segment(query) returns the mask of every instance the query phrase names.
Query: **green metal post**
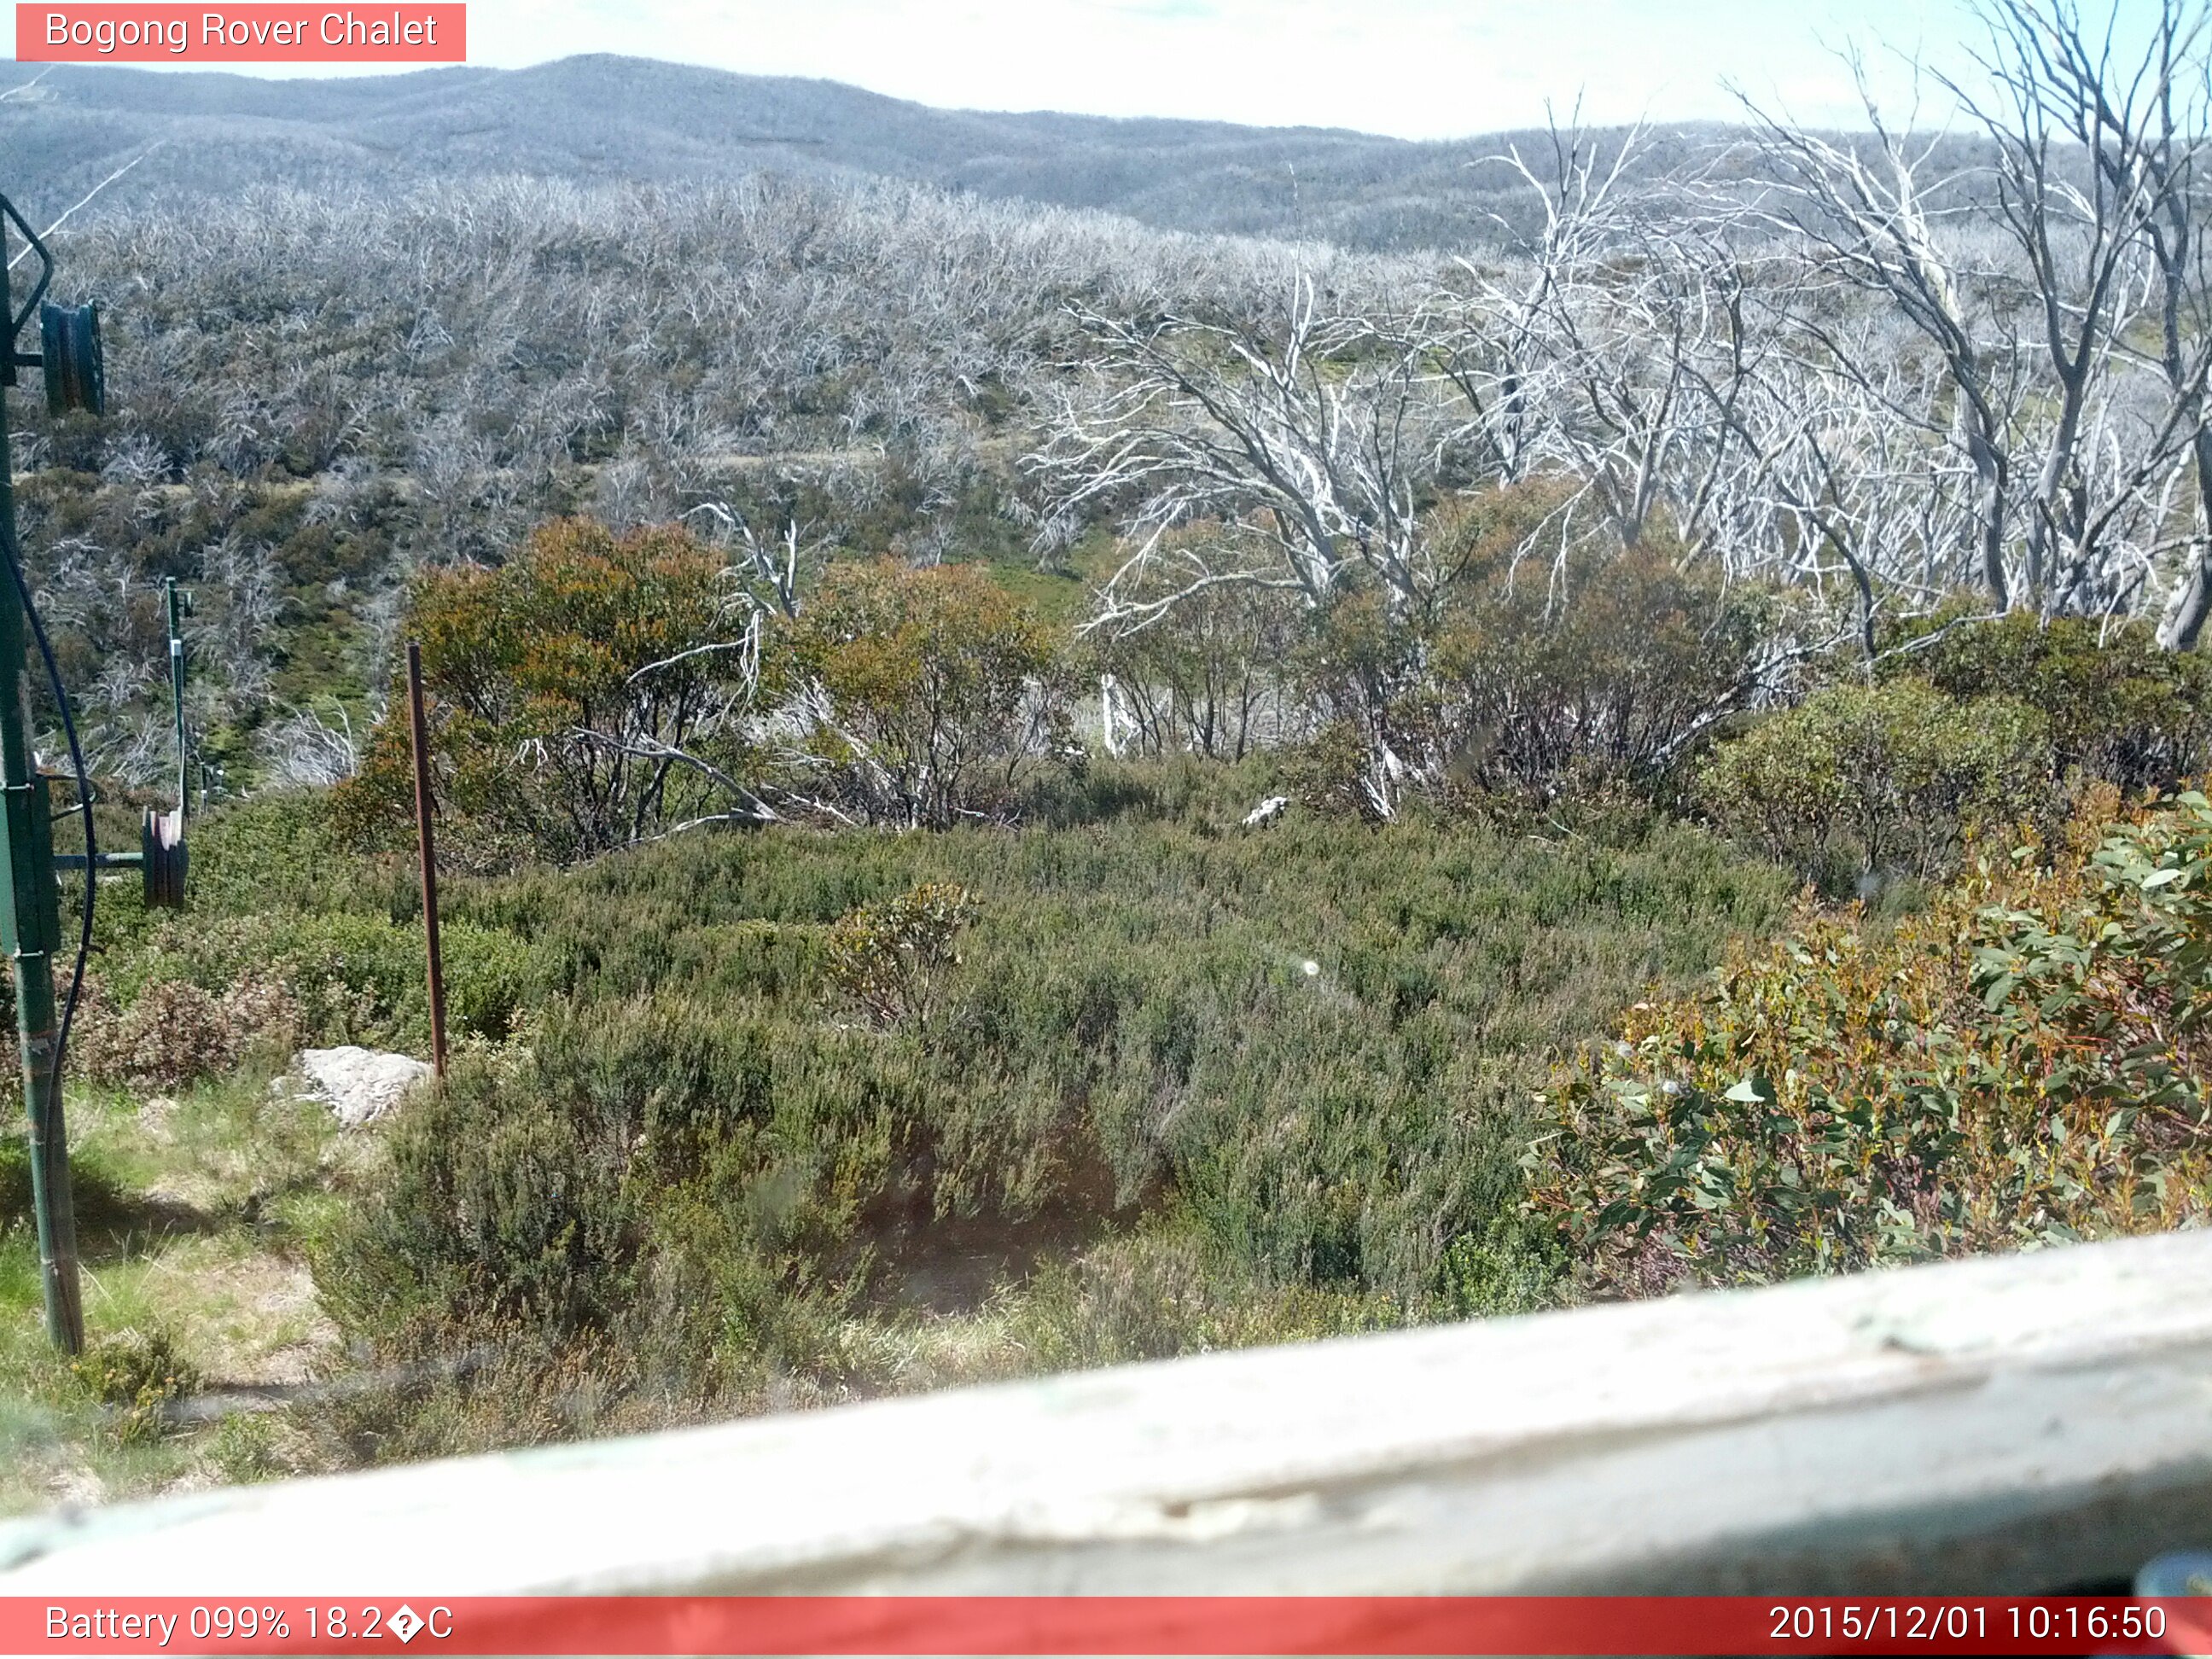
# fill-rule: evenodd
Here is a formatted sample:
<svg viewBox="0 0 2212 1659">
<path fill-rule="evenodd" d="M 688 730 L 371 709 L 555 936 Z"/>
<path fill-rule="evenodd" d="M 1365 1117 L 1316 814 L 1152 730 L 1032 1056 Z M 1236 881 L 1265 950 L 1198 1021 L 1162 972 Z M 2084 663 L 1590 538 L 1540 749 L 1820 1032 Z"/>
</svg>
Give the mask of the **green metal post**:
<svg viewBox="0 0 2212 1659">
<path fill-rule="evenodd" d="M 47 1331 L 51 1340 L 71 1355 L 82 1352 L 84 1339 L 64 1102 L 55 1066 L 56 1017 L 52 960 L 58 945 L 58 902 L 51 837 L 51 807 L 46 781 L 36 773 L 28 737 L 24 690 L 27 628 L 14 581 L 0 579 L 0 853 L 9 876 L 4 902 L 0 903 L 0 948 L 5 948 L 12 966 L 30 1146 L 31 1174 Z M 17 549 L 4 389 L 0 391 L 0 542 Z M 9 303 L 4 275 L 0 275 L 0 316 Z"/>
<path fill-rule="evenodd" d="M 178 765 L 177 794 L 178 824 L 180 834 L 187 807 L 188 754 L 185 726 L 185 665 L 180 622 L 179 597 L 175 578 L 165 578 L 168 633 L 168 647 Z"/>
</svg>

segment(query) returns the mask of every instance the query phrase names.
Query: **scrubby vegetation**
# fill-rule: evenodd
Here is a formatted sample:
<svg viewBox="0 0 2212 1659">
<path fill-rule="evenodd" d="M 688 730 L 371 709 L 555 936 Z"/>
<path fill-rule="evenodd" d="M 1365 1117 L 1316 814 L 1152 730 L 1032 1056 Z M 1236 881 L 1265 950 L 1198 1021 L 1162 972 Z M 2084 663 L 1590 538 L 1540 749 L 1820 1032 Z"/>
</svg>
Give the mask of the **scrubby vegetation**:
<svg viewBox="0 0 2212 1659">
<path fill-rule="evenodd" d="M 524 875 L 468 888 L 453 913 L 513 936 L 534 960 L 542 1010 L 520 1052 L 486 1051 L 396 1131 L 393 1185 L 318 1258 L 327 1306 L 392 1362 L 495 1347 L 507 1368 L 541 1355 L 544 1385 L 565 1389 L 587 1352 L 612 1405 L 627 1391 L 703 1406 L 1025 1368 L 1024 1348 L 1101 1358 L 1201 1346 L 1232 1328 L 1247 1340 L 1481 1309 L 1484 1250 L 1522 1249 L 1510 1224 L 1527 1104 L 1548 1062 L 1656 974 L 1678 982 L 1778 911 L 1785 884 L 1692 831 L 1558 845 L 1470 823 L 1400 824 L 1379 842 L 1355 822 L 1244 835 L 1226 781 L 1184 770 L 1113 778 L 1109 816 L 1075 809 L 1013 836 L 982 827 L 914 841 L 795 832 L 673 842 L 570 876 Z M 1077 1324 L 1091 1278 L 1139 1262 L 1146 1281 L 1115 1292 L 1135 1345 Z M 991 1352 L 915 1362 L 900 1346 L 944 1331 L 956 1315 Z M 487 1405 L 514 1410 L 514 1374 Z"/>
<path fill-rule="evenodd" d="M 368 1174 L 345 1173 L 343 1204 L 283 1249 L 312 1256 L 322 1310 L 358 1347 L 324 1353 L 342 1375 L 407 1378 L 296 1407 L 294 1425 L 327 1461 L 407 1455 L 729 1409 L 1528 1305 L 1547 1298 L 1557 1265 L 1512 1219 L 1530 1101 L 1549 1066 L 1655 977 L 1685 986 L 1738 933 L 1766 927 L 1786 902 L 1787 879 L 1687 828 L 1604 839 L 1437 817 L 1375 830 L 1315 817 L 1258 834 L 1235 828 L 1261 775 L 1180 763 L 1065 778 L 1018 834 L 984 824 L 917 837 L 793 829 L 683 837 L 568 872 L 537 868 L 458 884 L 447 898 L 459 1056 L 453 1079 L 392 1124 Z M 130 1018 L 263 963 L 292 990 L 286 1035 L 420 1045 L 419 947 L 407 883 L 372 857 L 331 853 L 329 808 L 311 794 L 240 809 L 207 826 L 206 878 L 191 929 L 118 910 L 102 968 Z M 254 869 L 311 846 L 322 858 L 261 890 Z M 180 1077 L 204 1051 L 183 1026 L 162 1075 Z"/>
<path fill-rule="evenodd" d="M 1509 255 L 1455 265 L 1147 235 L 884 188 L 763 182 L 660 198 L 641 228 L 629 198 L 516 184 L 428 193 L 396 211 L 284 198 L 236 210 L 240 249 L 157 289 L 119 359 L 116 423 L 34 422 L 25 514 L 116 811 L 159 745 L 149 685 L 126 666 L 153 624 L 143 575 L 199 580 L 201 819 L 185 916 L 106 905 L 74 1056 L 94 1266 L 124 1285 L 81 1372 L 38 1353 L 17 1165 L 0 1246 L 25 1435 L 116 1484 L 380 1461 L 1070 1365 L 2091 1237 L 2207 1219 L 2204 881 L 2212 878 L 2212 684 L 2196 641 L 2212 604 L 2212 447 L 2202 440 L 2212 276 L 2153 228 L 2194 189 L 2142 163 L 2127 215 L 2071 228 L 2100 266 L 2079 271 L 1887 155 L 1878 185 L 1847 151 L 1778 127 L 1756 139 L 1763 199 L 1727 169 L 1632 203 L 1578 138 L 1525 180 L 1548 228 Z M 265 1085 L 300 1043 L 426 1047 L 410 750 L 390 647 L 421 641 L 441 841 L 453 1070 L 376 1127 L 343 1133 Z M 242 1352 L 190 1305 L 161 1318 L 141 1267 L 187 1245 L 313 1297 L 275 1427 L 198 1426 Z M 175 263 L 174 227 L 143 220 L 82 239 L 95 270 Z M 2001 128 L 1988 136 L 2009 201 L 2084 210 Z"/>
<path fill-rule="evenodd" d="M 2069 694 L 2091 639 L 2026 672 L 2016 623 L 1972 623 L 1875 678 L 1846 672 L 1803 702 L 1644 769 L 1590 763 L 1540 787 L 1466 777 L 1386 820 L 1322 790 L 1263 828 L 1243 824 L 1250 801 L 1325 763 L 1331 733 L 1234 765 L 1197 756 L 1123 762 L 1002 737 L 1027 769 L 970 823 L 919 833 L 750 818 L 583 860 L 524 846 L 448 889 L 445 920 L 457 1060 L 452 1077 L 374 1135 L 374 1156 L 306 1176 L 314 1223 L 280 1245 L 295 1271 L 311 1261 L 330 1382 L 229 1457 L 241 1468 L 327 1467 L 1131 1358 L 2197 1223 L 2207 1204 L 2198 892 L 2212 821 L 2202 798 L 2125 793 L 2144 746 L 2190 742 L 2185 670 L 2145 653 L 2130 672 L 2169 684 L 2164 704 Z M 337 793 L 276 796 L 209 823 L 191 917 L 112 908 L 83 1042 L 89 1077 L 109 1088 L 221 1093 L 300 1041 L 422 1046 L 419 916 L 404 853 L 380 850 L 401 800 L 372 770 Z M 843 631 L 902 685 L 931 653 L 891 613 Z M 1604 636 L 1505 682 L 1538 708 L 1555 673 L 1617 674 Z M 441 759 L 465 777 L 476 740 L 457 719 L 442 726 Z M 156 1407 L 126 1406 L 133 1444 L 164 1446 Z M 942 578 L 857 565 L 862 592 Z M 1869 871 L 1911 877 L 1870 908 L 1850 896 Z M 744 695 L 805 683 L 797 650 Z M 148 1468 L 217 1455 L 213 1427 Z M 1794 891 L 1806 868 L 1839 873 L 1834 898 Z M 160 1327 L 131 1340 L 169 1342 L 189 1377 L 192 1343 Z M 764 664 L 787 650 L 773 622 L 754 636 Z M 989 678 L 928 682 L 988 700 Z M 1914 671 L 1932 662 L 1970 702 Z M 1005 595 L 968 615 L 1017 617 Z"/>
</svg>

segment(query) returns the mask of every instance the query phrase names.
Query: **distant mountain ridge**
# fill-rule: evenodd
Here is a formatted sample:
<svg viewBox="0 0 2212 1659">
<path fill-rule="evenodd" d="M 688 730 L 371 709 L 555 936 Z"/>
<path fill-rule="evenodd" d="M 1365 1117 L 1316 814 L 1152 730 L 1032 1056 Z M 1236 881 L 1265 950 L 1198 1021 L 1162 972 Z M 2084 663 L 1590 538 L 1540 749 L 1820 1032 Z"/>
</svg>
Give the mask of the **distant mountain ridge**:
<svg viewBox="0 0 2212 1659">
<path fill-rule="evenodd" d="M 55 65 L 30 91 L 0 96 L 0 186 L 49 217 L 152 143 L 161 146 L 101 203 L 110 210 L 165 194 L 235 191 L 264 181 L 314 189 L 512 172 L 583 180 L 721 180 L 763 169 L 887 175 L 985 196 L 1117 212 L 1169 229 L 1318 238 L 1368 249 L 1451 246 L 1482 237 L 1505 182 L 1499 171 L 1470 165 L 1501 149 L 1503 137 L 1423 143 L 1325 127 L 1258 128 L 1213 122 L 942 110 L 828 81 L 741 75 L 647 59 L 600 55 L 571 58 L 518 71 L 459 66 L 388 76 L 276 82 L 213 72 L 161 73 L 110 66 Z M 33 67 L 16 65 L 0 95 L 32 80 Z"/>
</svg>

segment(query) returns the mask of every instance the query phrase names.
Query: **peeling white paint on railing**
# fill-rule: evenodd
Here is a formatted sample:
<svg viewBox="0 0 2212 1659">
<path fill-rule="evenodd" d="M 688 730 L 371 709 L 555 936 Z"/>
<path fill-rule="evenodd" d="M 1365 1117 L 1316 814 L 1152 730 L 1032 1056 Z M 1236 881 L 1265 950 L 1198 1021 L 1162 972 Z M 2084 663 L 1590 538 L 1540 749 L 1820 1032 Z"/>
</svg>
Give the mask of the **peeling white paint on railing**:
<svg viewBox="0 0 2212 1659">
<path fill-rule="evenodd" d="M 642 1437 L 53 1515 L 0 1527 L 0 1593 L 446 1595 L 568 1591 L 1468 1593 L 1504 1591 L 2022 1592 L 2126 1577 L 2161 1550 L 2212 1544 L 2212 1232 L 2198 1232 L 1833 1280 L 1174 1361 Z"/>
</svg>

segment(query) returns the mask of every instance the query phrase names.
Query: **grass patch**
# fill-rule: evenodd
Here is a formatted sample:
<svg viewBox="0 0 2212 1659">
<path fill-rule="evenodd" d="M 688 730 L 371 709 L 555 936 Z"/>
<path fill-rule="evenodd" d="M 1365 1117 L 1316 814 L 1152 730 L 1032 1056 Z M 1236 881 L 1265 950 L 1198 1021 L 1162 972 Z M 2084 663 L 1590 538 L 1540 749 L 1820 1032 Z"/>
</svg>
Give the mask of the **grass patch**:
<svg viewBox="0 0 2212 1659">
<path fill-rule="evenodd" d="M 146 1352 L 180 1361 L 181 1393 L 301 1382 L 324 1365 L 336 1334 L 318 1306 L 301 1247 L 312 1227 L 328 1217 L 337 1188 L 360 1173 L 360 1156 L 339 1146 L 326 1111 L 270 1094 L 266 1073 L 244 1075 L 143 1103 L 115 1094 L 77 1094 L 68 1102 L 89 1365 L 76 1370 L 47 1344 L 20 1114 L 8 1122 L 0 1162 L 0 1512 L 20 1512 L 66 1501 L 106 1501 L 211 1480 L 246 1478 L 240 1437 L 270 1443 L 272 1473 L 299 1468 L 307 1458 L 297 1433 L 281 1425 L 240 1430 L 220 1419 L 181 1431 L 163 1425 L 155 1400 L 140 1407 L 134 1379 L 118 1381 Z"/>
</svg>

